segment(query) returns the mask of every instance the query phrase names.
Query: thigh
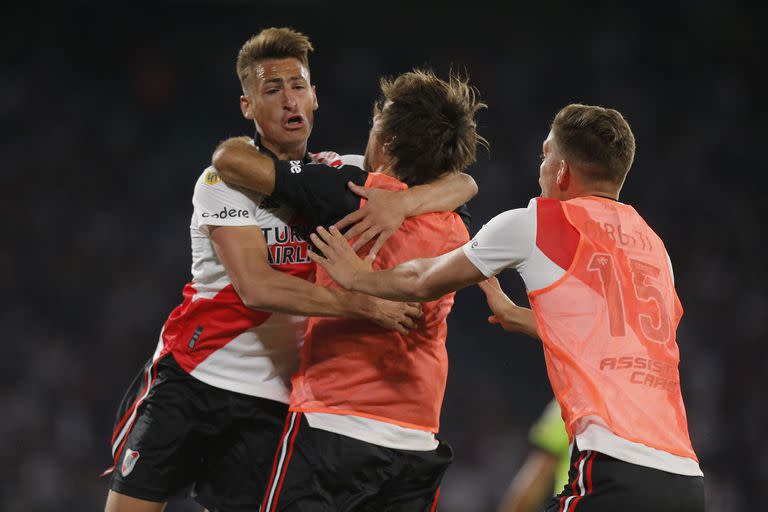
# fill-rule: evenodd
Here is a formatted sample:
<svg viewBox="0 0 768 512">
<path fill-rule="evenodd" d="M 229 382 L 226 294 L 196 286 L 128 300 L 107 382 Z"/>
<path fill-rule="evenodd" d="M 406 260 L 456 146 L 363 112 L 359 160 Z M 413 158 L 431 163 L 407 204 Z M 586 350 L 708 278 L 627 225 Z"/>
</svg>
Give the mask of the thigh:
<svg viewBox="0 0 768 512">
<path fill-rule="evenodd" d="M 256 512 L 265 494 L 265 489 L 288 410 L 286 404 L 265 399 L 243 395 L 231 397 L 231 407 L 233 422 L 224 432 L 208 443 L 202 469 L 194 486 L 194 499 L 210 511 L 233 512 Z"/>
<path fill-rule="evenodd" d="M 201 468 L 203 455 L 201 447 L 205 445 L 207 439 L 217 434 L 216 415 L 209 415 L 205 405 L 217 399 L 212 396 L 226 393 L 194 379 L 177 365 L 171 356 L 167 356 L 145 368 L 145 384 L 132 404 L 124 410 L 113 437 L 114 467 L 110 470 L 111 476 L 110 488 L 119 494 L 142 500 L 164 502 L 172 498 L 186 495 Z"/>
</svg>

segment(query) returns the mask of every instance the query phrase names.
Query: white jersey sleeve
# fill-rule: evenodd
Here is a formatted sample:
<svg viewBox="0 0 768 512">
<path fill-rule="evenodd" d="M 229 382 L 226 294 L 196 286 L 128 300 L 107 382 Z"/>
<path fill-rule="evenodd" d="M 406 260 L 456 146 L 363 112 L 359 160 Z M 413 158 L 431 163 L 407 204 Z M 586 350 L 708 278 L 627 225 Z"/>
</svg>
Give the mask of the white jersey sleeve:
<svg viewBox="0 0 768 512">
<path fill-rule="evenodd" d="M 218 173 L 212 166 L 205 170 L 196 183 L 192 200 L 194 211 L 192 219 L 192 226 L 207 234 L 207 226 L 238 226 L 259 225 L 262 216 L 266 213 L 259 205 L 264 196 L 246 191 L 229 185 L 222 181 Z"/>
<path fill-rule="evenodd" d="M 535 199 L 529 203 L 528 207 L 505 211 L 492 219 L 482 227 L 475 237 L 463 246 L 464 253 L 483 275 L 490 277 L 497 274 L 507 268 L 513 268 L 520 271 L 530 257 L 535 248 L 536 240 L 536 211 Z"/>
</svg>

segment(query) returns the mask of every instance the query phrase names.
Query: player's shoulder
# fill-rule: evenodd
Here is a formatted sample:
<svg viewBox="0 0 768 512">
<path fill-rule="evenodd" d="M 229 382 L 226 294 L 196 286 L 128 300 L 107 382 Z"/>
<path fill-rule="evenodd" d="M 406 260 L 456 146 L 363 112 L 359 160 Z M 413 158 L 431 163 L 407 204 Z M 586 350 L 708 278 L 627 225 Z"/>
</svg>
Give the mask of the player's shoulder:
<svg viewBox="0 0 768 512">
<path fill-rule="evenodd" d="M 199 176 L 196 183 L 196 188 L 201 186 L 214 187 L 220 186 L 223 182 L 219 173 L 213 166 L 209 166 L 205 168 Z"/>
<path fill-rule="evenodd" d="M 243 195 L 250 198 L 258 194 L 251 192 L 236 186 L 230 185 L 223 181 L 220 174 L 213 166 L 206 167 L 198 178 L 195 187 L 195 195 L 203 195 L 214 194 L 219 195 L 223 194 L 230 195 Z"/>
<path fill-rule="evenodd" d="M 490 222 L 494 223 L 513 224 L 518 225 L 528 223 L 535 223 L 538 204 L 538 198 L 532 198 L 529 202 L 527 206 L 518 208 L 509 209 L 495 216 Z"/>
</svg>

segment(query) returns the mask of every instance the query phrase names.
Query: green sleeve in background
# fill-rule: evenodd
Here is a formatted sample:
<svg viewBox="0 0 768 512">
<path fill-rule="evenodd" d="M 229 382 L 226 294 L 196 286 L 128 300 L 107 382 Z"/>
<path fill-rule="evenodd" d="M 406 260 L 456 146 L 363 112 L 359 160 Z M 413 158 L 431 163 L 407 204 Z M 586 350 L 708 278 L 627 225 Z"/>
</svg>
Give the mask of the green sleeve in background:
<svg viewBox="0 0 768 512">
<path fill-rule="evenodd" d="M 558 462 L 554 478 L 554 493 L 557 494 L 561 492 L 568 481 L 569 459 L 569 441 L 561 415 L 559 404 L 554 398 L 549 403 L 539 418 L 529 431 L 529 440 L 532 445 L 549 453 L 558 458 Z"/>
</svg>

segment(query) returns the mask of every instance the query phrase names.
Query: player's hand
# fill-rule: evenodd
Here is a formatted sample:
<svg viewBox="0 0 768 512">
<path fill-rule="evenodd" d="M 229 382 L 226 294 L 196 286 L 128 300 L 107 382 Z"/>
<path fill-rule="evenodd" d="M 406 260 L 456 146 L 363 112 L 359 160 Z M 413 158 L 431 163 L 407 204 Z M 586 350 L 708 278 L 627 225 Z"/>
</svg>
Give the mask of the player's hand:
<svg viewBox="0 0 768 512">
<path fill-rule="evenodd" d="M 349 240 L 359 235 L 352 245 L 353 250 L 357 251 L 371 240 L 378 236 L 373 246 L 369 252 L 368 256 L 374 259 L 381 248 L 387 240 L 402 224 L 408 215 L 409 209 L 406 197 L 399 192 L 376 188 L 368 188 L 357 185 L 350 181 L 347 186 L 355 194 L 366 199 L 366 204 L 357 210 L 349 214 L 335 224 L 339 231 L 351 226 L 344 236 Z"/>
<path fill-rule="evenodd" d="M 370 255 L 364 260 L 357 255 L 346 239 L 334 225 L 328 230 L 322 227 L 317 227 L 317 233 L 311 233 L 310 238 L 315 247 L 321 252 L 323 256 L 313 251 L 309 251 L 309 257 L 316 263 L 325 269 L 334 280 L 345 289 L 351 289 L 357 275 L 372 272 L 372 263 L 373 259 Z"/>
<path fill-rule="evenodd" d="M 374 297 L 368 296 L 373 302 L 373 310 L 375 313 L 371 320 L 382 327 L 399 332 L 401 334 L 406 334 L 412 329 L 416 328 L 417 322 L 423 315 L 421 304 L 410 302 L 395 302 Z"/>
<path fill-rule="evenodd" d="M 492 277 L 477 284 L 485 294 L 489 307 L 494 314 L 488 317 L 489 323 L 500 325 L 504 329 L 511 332 L 521 332 L 538 339 L 533 313 L 530 309 L 518 306 L 504 293 L 496 277 Z"/>
</svg>

